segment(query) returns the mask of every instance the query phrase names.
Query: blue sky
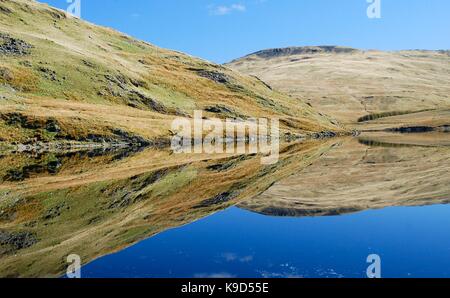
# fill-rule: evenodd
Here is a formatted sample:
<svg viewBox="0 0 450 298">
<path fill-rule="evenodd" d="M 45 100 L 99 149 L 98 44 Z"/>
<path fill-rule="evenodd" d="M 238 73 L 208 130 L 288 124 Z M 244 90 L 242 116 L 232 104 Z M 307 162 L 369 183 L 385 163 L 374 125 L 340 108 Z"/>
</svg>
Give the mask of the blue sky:
<svg viewBox="0 0 450 298">
<path fill-rule="evenodd" d="M 111 27 L 159 46 L 177 50 L 215 62 L 222 63 L 262 49 L 277 47 L 315 45 L 339 45 L 367 49 L 393 50 L 408 49 L 450 49 L 450 0 L 381 0 L 381 19 L 369 19 L 366 12 L 369 4 L 364 0 L 179 0 L 81 0 L 82 18 L 94 23 Z M 39 0 L 66 10 L 68 5 L 66 0 Z"/>
</svg>

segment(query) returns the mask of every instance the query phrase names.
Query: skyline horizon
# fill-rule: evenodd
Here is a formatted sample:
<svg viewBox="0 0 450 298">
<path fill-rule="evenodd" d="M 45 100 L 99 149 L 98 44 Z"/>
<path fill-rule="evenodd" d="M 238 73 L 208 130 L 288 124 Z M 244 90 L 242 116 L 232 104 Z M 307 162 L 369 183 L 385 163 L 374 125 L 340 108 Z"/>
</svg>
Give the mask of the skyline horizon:
<svg viewBox="0 0 450 298">
<path fill-rule="evenodd" d="M 382 14 L 380 19 L 370 19 L 366 12 L 369 4 L 363 0 L 353 0 L 342 3 L 336 3 L 325 0 L 310 2 L 288 0 L 276 3 L 270 0 L 223 0 L 219 1 L 199 0 L 188 3 L 170 0 L 165 2 L 137 0 L 125 5 L 119 1 L 109 1 L 106 6 L 103 1 L 81 1 L 82 19 L 100 26 L 105 26 L 165 49 L 169 49 L 220 64 L 224 64 L 262 50 L 281 48 L 331 45 L 352 48 L 367 51 L 374 50 L 392 52 L 414 50 L 435 51 L 450 50 L 450 40 L 438 36 L 449 36 L 450 22 L 445 13 L 450 4 L 442 0 L 434 0 L 425 6 L 406 0 L 400 0 L 393 3 L 382 0 Z M 59 9 L 66 10 L 69 4 L 62 0 L 39 0 Z"/>
</svg>

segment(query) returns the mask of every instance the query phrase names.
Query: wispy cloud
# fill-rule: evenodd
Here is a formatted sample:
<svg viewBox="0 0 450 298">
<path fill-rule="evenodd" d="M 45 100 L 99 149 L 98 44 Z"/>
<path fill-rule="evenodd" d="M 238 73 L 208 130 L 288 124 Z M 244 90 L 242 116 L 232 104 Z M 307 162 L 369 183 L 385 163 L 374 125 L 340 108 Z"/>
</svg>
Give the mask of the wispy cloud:
<svg viewBox="0 0 450 298">
<path fill-rule="evenodd" d="M 220 16 L 229 14 L 235 12 L 245 12 L 247 9 L 245 5 L 241 4 L 232 4 L 230 5 L 213 5 L 209 6 L 210 14 Z"/>
</svg>

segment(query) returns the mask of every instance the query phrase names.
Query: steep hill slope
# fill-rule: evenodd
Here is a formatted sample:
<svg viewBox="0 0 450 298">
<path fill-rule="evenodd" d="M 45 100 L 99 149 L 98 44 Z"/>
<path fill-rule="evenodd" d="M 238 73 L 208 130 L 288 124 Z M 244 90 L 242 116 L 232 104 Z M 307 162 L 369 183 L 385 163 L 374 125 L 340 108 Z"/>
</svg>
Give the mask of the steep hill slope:
<svg viewBox="0 0 450 298">
<path fill-rule="evenodd" d="M 281 118 L 282 129 L 300 133 L 338 129 L 327 117 L 321 116 L 305 103 L 272 90 L 256 78 L 240 74 L 227 68 L 177 52 L 162 49 L 107 28 L 100 27 L 75 18 L 68 18 L 64 12 L 31 0 L 0 0 L 0 142 L 9 143 L 70 141 L 79 142 L 140 141 L 168 138 L 171 120 L 179 116 L 190 116 L 195 109 L 205 110 L 205 117 L 277 117 Z"/>
<path fill-rule="evenodd" d="M 397 52 L 363 51 L 345 47 L 324 46 L 320 47 L 300 47 L 264 50 L 230 62 L 227 66 L 248 74 L 255 75 L 276 89 L 307 100 L 313 107 L 346 123 L 365 122 L 400 114 L 409 115 L 414 120 L 414 112 L 427 112 L 430 119 L 446 110 L 450 110 L 450 57 L 448 51 L 403 51 Z M 450 119 L 445 123 L 436 123 L 437 126 L 450 123 Z M 398 122 L 393 125 L 402 124 Z"/>
</svg>

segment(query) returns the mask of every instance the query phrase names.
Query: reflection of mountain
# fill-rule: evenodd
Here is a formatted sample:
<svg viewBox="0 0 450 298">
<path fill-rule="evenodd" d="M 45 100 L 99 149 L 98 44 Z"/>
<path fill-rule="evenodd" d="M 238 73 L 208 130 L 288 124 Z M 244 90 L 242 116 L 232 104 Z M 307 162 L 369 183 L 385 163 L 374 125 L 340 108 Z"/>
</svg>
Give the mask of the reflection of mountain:
<svg viewBox="0 0 450 298">
<path fill-rule="evenodd" d="M 256 198 L 242 202 L 239 207 L 267 215 L 286 216 L 312 216 L 333 215 L 392 206 L 414 206 L 445 203 L 450 202 L 450 178 L 448 170 L 450 166 L 450 147 L 438 146 L 444 144 L 449 144 L 450 136 L 446 134 L 421 134 L 404 136 L 394 135 L 381 135 L 373 138 L 367 137 L 361 137 L 359 141 L 355 139 L 349 139 L 338 148 L 329 152 L 326 156 L 301 172 L 278 182 L 266 192 Z M 407 145 L 408 142 L 415 145 Z"/>
<path fill-rule="evenodd" d="M 177 155 L 165 150 L 150 149 L 125 156 L 120 152 L 92 153 L 48 154 L 32 157 L 21 155 L 7 155 L 0 158 L 1 177 L 11 177 L 10 173 L 27 173 L 18 179 L 4 179 L 0 186 L 0 276 L 58 276 L 64 273 L 66 266 L 65 258 L 70 254 L 80 254 L 84 264 L 104 255 L 115 252 L 168 229 L 187 224 L 234 205 L 263 214 L 301 216 L 338 214 L 388 206 L 409 206 L 444 203 L 450 202 L 449 164 L 450 147 L 441 146 L 448 141 L 434 134 L 395 136 L 396 144 L 392 144 L 391 136 L 387 135 L 357 139 L 338 139 L 325 142 L 314 141 L 282 145 L 280 163 L 269 166 L 260 165 L 260 156 L 246 155 L 239 156 Z M 408 141 L 419 145 L 407 146 Z"/>
<path fill-rule="evenodd" d="M 260 156 L 215 156 L 197 155 L 181 156 L 162 150 L 148 149 L 125 158 L 117 158 L 117 153 L 102 156 L 79 154 L 64 156 L 45 155 L 31 159 L 21 156 L 4 156 L 0 161 L 3 176 L 14 171 L 21 173 L 32 163 L 32 168 L 41 170 L 32 171 L 16 180 L 6 179 L 0 185 L 0 276 L 58 276 L 65 272 L 66 265 L 65 258 L 70 254 L 79 254 L 84 264 L 96 258 L 122 249 L 144 239 L 171 228 L 186 224 L 260 194 L 280 179 L 288 177 L 309 165 L 332 147 L 335 141 L 323 142 L 311 142 L 283 146 L 279 164 L 268 166 L 261 165 Z M 48 171 L 48 163 L 59 164 L 56 171 Z"/>
</svg>

